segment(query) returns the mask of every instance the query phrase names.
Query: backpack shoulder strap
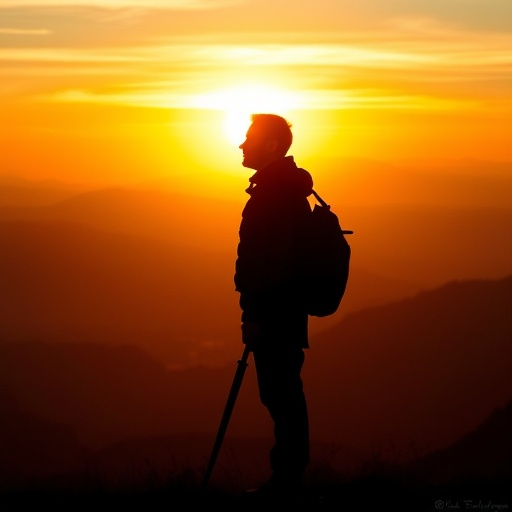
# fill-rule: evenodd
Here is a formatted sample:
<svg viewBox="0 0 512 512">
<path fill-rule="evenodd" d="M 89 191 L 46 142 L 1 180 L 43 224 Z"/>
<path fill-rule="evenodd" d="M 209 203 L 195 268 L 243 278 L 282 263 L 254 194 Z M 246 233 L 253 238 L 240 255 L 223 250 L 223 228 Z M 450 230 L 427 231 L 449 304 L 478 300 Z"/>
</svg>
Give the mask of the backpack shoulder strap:
<svg viewBox="0 0 512 512">
<path fill-rule="evenodd" d="M 327 204 L 319 195 L 316 191 L 312 189 L 312 193 L 315 197 L 320 203 L 323 206 L 329 209 L 330 209 L 330 205 Z"/>
<path fill-rule="evenodd" d="M 316 191 L 312 189 L 312 193 L 317 200 L 318 200 L 320 204 L 328 210 L 330 211 L 330 205 L 325 202 Z M 353 231 L 351 230 L 342 230 L 343 235 L 348 234 L 353 234 Z"/>
</svg>

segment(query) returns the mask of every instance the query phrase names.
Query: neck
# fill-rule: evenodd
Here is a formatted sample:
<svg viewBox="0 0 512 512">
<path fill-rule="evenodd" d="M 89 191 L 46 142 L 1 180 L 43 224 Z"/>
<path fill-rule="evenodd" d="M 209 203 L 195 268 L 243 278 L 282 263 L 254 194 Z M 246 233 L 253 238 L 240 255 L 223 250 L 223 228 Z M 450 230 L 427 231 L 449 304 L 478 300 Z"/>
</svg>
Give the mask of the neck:
<svg viewBox="0 0 512 512">
<path fill-rule="evenodd" d="M 285 155 L 281 155 L 277 156 L 273 155 L 267 159 L 257 167 L 259 168 L 254 170 L 260 171 L 271 166 L 274 163 L 285 158 Z"/>
</svg>

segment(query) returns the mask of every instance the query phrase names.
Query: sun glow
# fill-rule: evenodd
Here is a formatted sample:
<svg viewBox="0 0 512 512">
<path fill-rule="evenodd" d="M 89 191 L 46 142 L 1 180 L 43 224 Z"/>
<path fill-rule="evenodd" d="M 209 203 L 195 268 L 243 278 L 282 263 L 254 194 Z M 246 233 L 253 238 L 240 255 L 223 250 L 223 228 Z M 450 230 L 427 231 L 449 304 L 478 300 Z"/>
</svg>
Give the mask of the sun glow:
<svg viewBox="0 0 512 512">
<path fill-rule="evenodd" d="M 254 113 L 274 113 L 285 116 L 291 110 L 298 106 L 298 99 L 296 93 L 288 92 L 277 88 L 260 85 L 239 86 L 202 95 L 197 98 L 196 107 L 219 110 L 225 112 L 224 130 L 227 137 L 233 144 L 241 144 L 245 138 L 245 134 L 250 124 L 250 116 Z"/>
</svg>

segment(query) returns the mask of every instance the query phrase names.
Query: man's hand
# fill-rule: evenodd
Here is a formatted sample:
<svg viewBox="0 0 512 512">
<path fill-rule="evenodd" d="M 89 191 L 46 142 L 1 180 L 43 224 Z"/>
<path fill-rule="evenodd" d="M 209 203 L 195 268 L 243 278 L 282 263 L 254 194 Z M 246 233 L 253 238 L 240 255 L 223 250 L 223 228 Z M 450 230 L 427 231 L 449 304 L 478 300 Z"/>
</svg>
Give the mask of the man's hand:
<svg viewBox="0 0 512 512">
<path fill-rule="evenodd" d="M 250 348 L 254 347 L 256 345 L 259 338 L 259 334 L 260 330 L 258 323 L 248 321 L 250 322 L 243 322 L 241 326 L 242 334 L 242 342 Z"/>
</svg>

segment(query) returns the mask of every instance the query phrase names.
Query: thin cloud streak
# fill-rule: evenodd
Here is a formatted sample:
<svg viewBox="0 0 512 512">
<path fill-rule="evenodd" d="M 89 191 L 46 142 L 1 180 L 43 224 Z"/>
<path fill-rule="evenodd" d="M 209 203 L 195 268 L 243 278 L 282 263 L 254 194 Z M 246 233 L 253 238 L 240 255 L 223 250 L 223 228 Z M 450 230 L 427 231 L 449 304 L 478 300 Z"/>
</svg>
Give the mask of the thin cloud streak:
<svg viewBox="0 0 512 512">
<path fill-rule="evenodd" d="M 0 28 L 0 34 L 11 35 L 30 36 L 34 36 L 49 35 L 53 33 L 53 31 L 46 29 L 29 29 L 7 28 Z"/>
<path fill-rule="evenodd" d="M 377 43 L 373 49 L 368 45 L 360 46 L 344 44 L 290 44 L 244 45 L 218 44 L 214 45 L 174 44 L 120 48 L 75 49 L 67 48 L 0 48 L 0 60 L 22 62 L 91 62 L 134 62 L 160 62 L 165 63 L 188 62 L 192 66 L 202 65 L 209 66 L 228 63 L 246 66 L 280 66 L 284 65 L 323 66 L 333 66 L 346 65 L 362 67 L 408 68 L 415 67 L 422 68 L 434 65 L 445 66 L 459 65 L 464 66 L 508 65 L 512 63 L 509 46 L 506 40 L 488 41 L 487 45 L 480 41 L 454 42 L 447 41 L 434 47 L 428 43 L 411 45 L 410 44 L 390 46 L 381 49 Z M 410 51 L 403 51 L 402 46 L 406 46 Z"/>
<path fill-rule="evenodd" d="M 116 9 L 138 7 L 149 8 L 188 10 L 209 9 L 220 8 L 243 3 L 247 0 L 0 0 L 0 8 L 41 7 L 95 7 L 105 9 Z"/>
<path fill-rule="evenodd" d="M 474 102 L 459 100 L 450 100 L 417 95 L 392 95 L 384 91 L 367 91 L 302 90 L 296 94 L 297 98 L 290 110 L 314 110 L 377 109 L 442 111 L 443 110 L 460 110 L 474 107 Z M 169 87 L 156 89 L 149 91 L 130 92 L 111 94 L 94 93 L 83 90 L 71 90 L 58 93 L 44 99 L 60 102 L 83 103 L 96 103 L 129 105 L 155 108 L 225 110 L 225 104 L 205 103 L 201 94 L 187 94 L 173 89 L 173 83 Z"/>
<path fill-rule="evenodd" d="M 237 81 L 241 75 L 250 80 L 278 82 L 285 89 L 299 91 L 303 99 L 303 108 L 336 109 L 373 107 L 450 109 L 471 108 L 473 104 L 469 99 L 493 98 L 493 92 L 485 87 L 501 88 L 511 74 L 510 40 L 503 34 L 478 33 L 444 28 L 433 38 L 434 24 L 422 22 L 420 31 L 411 30 L 410 22 L 402 31 L 391 30 L 372 33 L 374 37 L 364 37 L 356 32 L 350 34 L 302 33 L 274 33 L 267 44 L 252 42 L 250 33 L 245 35 L 243 44 L 233 39 L 234 34 L 216 34 L 197 38 L 190 36 L 149 40 L 147 45 L 105 46 L 92 48 L 36 46 L 0 49 L 0 63 L 4 64 L 0 77 L 7 95 L 18 86 L 25 94 L 54 101 L 83 101 L 183 108 L 196 108 L 198 97 L 212 90 L 220 90 Z M 471 98 L 461 98 L 452 90 L 451 95 L 434 88 L 435 83 L 454 84 L 461 81 L 478 83 Z M 43 93 L 27 88 L 27 76 L 36 79 L 45 77 L 48 86 Z M 96 81 L 81 85 L 79 78 L 85 75 Z"/>
</svg>

